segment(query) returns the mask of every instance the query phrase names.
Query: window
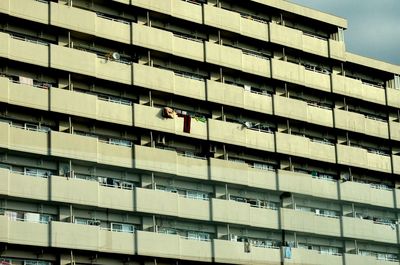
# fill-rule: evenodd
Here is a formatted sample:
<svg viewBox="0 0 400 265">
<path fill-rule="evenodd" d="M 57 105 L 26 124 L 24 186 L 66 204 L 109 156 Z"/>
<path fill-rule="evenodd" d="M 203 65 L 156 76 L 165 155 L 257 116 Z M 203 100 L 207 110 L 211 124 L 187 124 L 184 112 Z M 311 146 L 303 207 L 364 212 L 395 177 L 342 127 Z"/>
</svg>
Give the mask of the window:
<svg viewBox="0 0 400 265">
<path fill-rule="evenodd" d="M 24 261 L 24 263 L 22 264 L 27 265 L 49 265 L 52 263 L 45 261 L 36 261 L 30 260 L 32 261 L 27 260 L 29 261 Z"/>
<path fill-rule="evenodd" d="M 26 167 L 25 169 L 24 167 L 24 174 L 27 175 L 31 176 L 40 177 L 46 178 L 52 175 L 51 172 L 52 171 L 40 169 L 34 168 L 30 168 Z"/>
<path fill-rule="evenodd" d="M 95 226 L 99 226 L 101 225 L 101 221 L 99 220 L 93 219 L 79 218 L 75 218 L 75 224 L 91 225 Z"/>
<path fill-rule="evenodd" d="M 187 238 L 193 240 L 205 241 L 209 241 L 210 239 L 210 234 L 202 232 L 192 231 L 188 231 L 187 234 Z"/>
<path fill-rule="evenodd" d="M 339 255 L 340 253 L 339 254 L 339 249 L 336 247 L 329 247 L 321 246 L 320 249 L 320 253 L 324 254 L 335 255 Z"/>
<path fill-rule="evenodd" d="M 209 195 L 207 193 L 198 191 L 188 190 L 186 192 L 186 197 L 191 199 L 204 200 L 209 200 Z"/>
<path fill-rule="evenodd" d="M 161 233 L 166 234 L 177 235 L 178 233 L 176 229 L 172 228 L 167 228 L 161 227 L 163 228 L 159 228 L 158 232 Z"/>
<path fill-rule="evenodd" d="M 121 146 L 130 147 L 132 146 L 132 142 L 128 140 L 118 139 L 114 138 L 110 138 L 109 141 L 110 144 L 117 145 Z"/>
<path fill-rule="evenodd" d="M 111 231 L 115 232 L 119 232 L 134 233 L 134 225 L 130 224 L 115 223 L 111 223 Z"/>
</svg>

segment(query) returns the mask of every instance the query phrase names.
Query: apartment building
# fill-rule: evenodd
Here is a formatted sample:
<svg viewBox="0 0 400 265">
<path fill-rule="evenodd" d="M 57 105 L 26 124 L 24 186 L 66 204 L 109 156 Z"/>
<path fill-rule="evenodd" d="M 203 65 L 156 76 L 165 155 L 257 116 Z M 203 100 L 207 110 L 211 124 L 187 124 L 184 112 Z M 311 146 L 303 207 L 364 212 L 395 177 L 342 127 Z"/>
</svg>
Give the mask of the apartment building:
<svg viewBox="0 0 400 265">
<path fill-rule="evenodd" d="M 279 0 L 0 0 L 0 264 L 37 265 L 136 265 L 217 264 L 390 265 L 399 264 L 400 226 L 400 67 L 346 52 L 343 34 L 348 24 L 344 19 Z"/>
</svg>

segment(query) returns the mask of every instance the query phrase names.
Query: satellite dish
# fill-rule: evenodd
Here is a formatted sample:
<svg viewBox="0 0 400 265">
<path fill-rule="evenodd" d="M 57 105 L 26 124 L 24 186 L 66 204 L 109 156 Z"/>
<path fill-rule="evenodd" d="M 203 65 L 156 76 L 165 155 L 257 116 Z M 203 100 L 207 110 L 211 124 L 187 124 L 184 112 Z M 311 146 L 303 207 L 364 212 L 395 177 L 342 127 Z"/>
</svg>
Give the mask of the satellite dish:
<svg viewBox="0 0 400 265">
<path fill-rule="evenodd" d="M 117 52 L 113 52 L 112 54 L 112 58 L 115 60 L 119 60 L 120 58 L 120 54 Z"/>
</svg>

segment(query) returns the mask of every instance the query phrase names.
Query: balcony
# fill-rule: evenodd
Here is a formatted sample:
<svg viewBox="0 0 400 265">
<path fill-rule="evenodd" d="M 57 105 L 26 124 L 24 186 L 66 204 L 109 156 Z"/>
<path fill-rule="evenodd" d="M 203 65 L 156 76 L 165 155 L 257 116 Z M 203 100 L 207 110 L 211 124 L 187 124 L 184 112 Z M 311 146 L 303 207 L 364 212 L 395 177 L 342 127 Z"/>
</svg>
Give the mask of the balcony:
<svg viewBox="0 0 400 265">
<path fill-rule="evenodd" d="M 344 237 L 360 239 L 369 240 L 393 244 L 398 244 L 398 240 L 397 235 L 398 225 L 391 226 L 387 225 L 374 223 L 374 221 L 357 218 L 347 217 L 342 217 L 343 227 L 343 235 Z"/>
<path fill-rule="evenodd" d="M 312 88 L 328 92 L 332 91 L 331 90 L 331 79 L 329 74 L 322 73 L 316 71 L 308 70 L 302 65 L 280 60 L 276 59 L 271 59 L 272 69 L 272 78 Z"/>
<path fill-rule="evenodd" d="M 266 261 L 268 261 L 268 264 L 281 264 L 281 249 L 269 248 L 255 247 L 251 246 L 251 252 L 245 252 L 245 246 L 243 242 L 236 242 L 225 240 L 214 240 L 214 250 L 213 250 L 215 262 L 219 263 L 238 264 L 252 265 L 257 264 L 267 264 Z"/>
<path fill-rule="evenodd" d="M 359 80 L 340 75 L 334 74 L 332 76 L 332 91 L 335 93 L 352 97 L 362 99 L 369 102 L 378 103 L 383 105 L 387 104 L 386 103 L 385 89 L 376 87 L 371 85 L 368 85 Z"/>
<path fill-rule="evenodd" d="M 97 58 L 96 54 L 82 51 L 81 50 L 73 49 L 56 45 L 51 45 L 50 48 L 51 58 L 50 63 L 50 67 L 61 70 L 73 72 L 90 76 L 96 76 L 96 62 Z M 79 19 L 76 20 L 80 24 L 83 22 Z"/>
<path fill-rule="evenodd" d="M 346 60 L 346 52 L 345 43 L 342 41 L 338 41 L 331 39 L 328 40 L 329 50 L 329 57 L 337 60 L 344 61 Z"/>
<path fill-rule="evenodd" d="M 209 130 L 209 140 L 214 141 L 236 145 L 242 146 L 247 148 L 251 148 L 260 150 L 274 152 L 275 146 L 274 139 L 274 135 L 271 133 L 246 128 L 246 126 L 242 124 L 226 122 L 217 120 L 210 119 L 208 120 Z"/>
<path fill-rule="evenodd" d="M 0 32 L 0 56 L 9 59 L 45 67 L 49 67 L 49 47 L 47 43 L 42 42 L 32 39 L 28 39 L 15 36 Z"/>
<path fill-rule="evenodd" d="M 393 199 L 394 197 L 394 191 L 374 188 L 368 184 L 347 181 L 340 184 L 340 191 L 341 199 L 347 201 L 356 202 L 373 205 L 381 207 L 395 208 L 395 203 Z"/>
<path fill-rule="evenodd" d="M 40 23 L 44 23 L 47 24 L 49 19 L 49 7 L 48 3 L 39 1 L 15 0 L 3 0 L 0 4 L 0 12 L 16 17 Z"/>
<path fill-rule="evenodd" d="M 29 152 L 37 154 L 47 155 L 49 146 L 48 138 L 48 134 L 45 132 L 29 130 L 21 126 L 12 126 L 8 123 L 0 122 L 0 147 L 12 150 L 25 152 Z"/>
<path fill-rule="evenodd" d="M 178 155 L 175 151 L 172 151 L 136 145 L 135 144 L 134 149 L 135 168 L 145 170 L 188 177 L 197 179 L 208 180 L 208 164 L 206 159 L 202 159 Z"/>
<path fill-rule="evenodd" d="M 392 140 L 400 141 L 400 122 L 396 121 L 389 121 L 390 137 L 391 141 Z"/>
<path fill-rule="evenodd" d="M 390 261 L 379 260 L 375 257 L 371 256 L 364 256 L 360 255 L 348 254 L 346 253 L 344 256 L 345 260 L 345 264 L 358 265 L 395 265 L 399 263 Z"/>
<path fill-rule="evenodd" d="M 38 109 L 47 111 L 49 109 L 48 90 L 20 83 L 14 82 L 5 77 L 0 77 L 0 101 L 11 104 L 26 107 Z"/>
<path fill-rule="evenodd" d="M 281 215 L 282 229 L 293 231 L 309 233 L 319 235 L 326 235 L 340 237 L 341 235 L 341 228 L 340 219 L 338 218 L 329 217 L 316 215 L 314 212 L 307 212 L 285 208 L 281 208 Z"/>
<path fill-rule="evenodd" d="M 387 104 L 392 107 L 399 108 L 400 108 L 400 91 L 399 89 L 387 88 L 386 87 L 387 99 Z"/>
<path fill-rule="evenodd" d="M 338 163 L 341 164 L 351 166 L 355 166 L 372 170 L 390 173 L 392 172 L 391 160 L 390 156 L 381 155 L 369 152 L 365 149 L 357 147 L 338 144 L 337 147 L 337 151 Z"/>
<path fill-rule="evenodd" d="M 179 235 L 172 235 L 152 232 L 138 231 L 137 234 L 137 254 L 139 255 L 155 257 L 162 257 L 167 258 L 188 260 L 204 262 L 211 262 L 213 254 L 212 251 L 212 242 L 206 241 L 192 240 L 180 237 Z"/>
<path fill-rule="evenodd" d="M 285 264 L 296 264 L 319 265 L 323 264 L 336 265 L 342 265 L 343 263 L 343 257 L 338 255 L 335 255 L 325 254 L 315 250 L 311 250 L 299 248 L 292 248 L 292 259 L 285 259 Z M 353 263 L 347 263 L 345 264 L 349 264 L 353 265 Z M 362 265 L 366 265 L 369 263 L 366 263 Z"/>
<path fill-rule="evenodd" d="M 264 58 L 260 56 L 254 55 L 250 55 L 237 48 L 230 47 L 217 44 L 209 42 L 205 42 L 205 58 L 206 62 L 222 66 L 257 75 L 264 77 L 271 77 L 270 62 L 268 58 Z"/>
<path fill-rule="evenodd" d="M 263 113 L 272 114 L 272 98 L 268 95 L 256 93 L 251 92 L 246 90 L 242 87 L 209 80 L 207 80 L 207 99 L 208 101 L 241 108 L 249 110 Z"/>
<path fill-rule="evenodd" d="M 131 85 L 132 83 L 132 69 L 131 62 L 113 61 L 108 59 L 104 57 L 97 57 L 95 62 L 96 70 L 96 78 L 112 81 L 117 82 L 124 84 Z"/>
<path fill-rule="evenodd" d="M 104 57 L 99 57 L 94 53 L 79 50 L 55 45 L 51 45 L 50 48 L 51 57 L 50 63 L 50 67 L 61 70 L 69 71 L 102 79 L 128 84 L 132 84 L 132 67 L 130 63 L 125 63 L 109 60 Z"/>
<path fill-rule="evenodd" d="M 294 119 L 325 126 L 329 127 L 333 127 L 333 116 L 331 110 L 314 105 L 308 104 L 307 102 L 299 100 L 281 96 L 274 95 L 273 99 L 274 101 L 274 111 L 275 115 Z"/>
<path fill-rule="evenodd" d="M 277 229 L 279 228 L 278 211 L 270 209 L 253 207 L 249 203 L 237 202 L 232 200 L 216 199 L 212 199 L 211 206 L 212 206 L 211 211 L 212 221 L 222 222 L 226 223 L 247 225 L 248 226 L 266 228 Z"/>
<path fill-rule="evenodd" d="M 134 104 L 134 126 L 137 127 L 170 133 L 200 139 L 207 140 L 207 123 L 205 122 L 198 121 L 193 118 L 191 121 L 190 132 L 184 132 L 184 117 L 176 117 L 172 119 L 166 118 L 162 116 L 163 109 L 146 106 L 144 105 Z"/>
<path fill-rule="evenodd" d="M 328 41 L 327 39 L 316 36 L 305 34 L 303 33 L 302 39 L 303 41 L 303 50 L 306 52 L 318 55 L 320 56 L 329 57 L 329 46 Z"/>
<path fill-rule="evenodd" d="M 169 70 L 162 69 L 139 64 L 133 64 L 133 85 L 148 88 L 150 89 L 183 96 L 197 99 L 202 100 L 206 100 L 205 91 L 205 82 L 200 80 L 193 79 L 193 78 L 176 75 L 173 71 Z"/>
<path fill-rule="evenodd" d="M 278 170 L 279 186 L 278 190 L 283 191 L 309 195 L 316 197 L 332 199 L 338 200 L 337 186 L 337 182 L 314 178 L 309 174 L 300 173 L 291 171 L 282 170 Z"/>
<path fill-rule="evenodd" d="M 140 24 L 133 23 L 132 26 L 132 44 L 179 56 L 186 58 L 204 62 L 204 47 L 202 41 L 197 41 L 187 38 L 180 37 L 168 31 L 155 28 Z"/>
<path fill-rule="evenodd" d="M 51 147 L 50 154 L 54 156 L 67 157 L 72 159 L 76 159 L 94 162 L 97 162 L 97 144 L 98 140 L 96 138 L 83 136 L 53 131 L 50 134 Z"/>
<path fill-rule="evenodd" d="M 177 0 L 163 0 L 160 4 L 160 0 L 131 0 L 131 5 L 155 11 L 181 19 L 187 20 L 195 23 L 202 24 L 203 19 L 202 10 L 202 6 L 194 4 L 189 2 Z"/>
<path fill-rule="evenodd" d="M 103 100 L 96 95 L 88 94 L 64 89 L 50 88 L 50 110 L 56 112 L 64 113 L 109 122 L 131 126 L 133 125 L 132 118 L 132 106 L 124 104 L 120 104 L 110 101 Z"/>
<path fill-rule="evenodd" d="M 336 128 L 342 129 L 355 132 L 369 135 L 387 139 L 389 135 L 388 123 L 380 120 L 369 118 L 364 115 L 359 113 L 351 112 L 339 109 L 334 109 L 335 125 Z"/>
<path fill-rule="evenodd" d="M 51 223 L 51 247 L 85 250 L 132 255 L 135 254 L 135 235 L 131 233 L 118 232 L 114 232 L 95 226 L 70 223 L 57 222 L 53 221 Z"/>
<path fill-rule="evenodd" d="M 30 222 L 19 220 L 9 220 L 9 217 L 1 215 L 0 218 L 0 241 L 5 243 L 23 245 L 36 246 L 49 247 L 49 224 L 38 223 Z"/>
<path fill-rule="evenodd" d="M 287 27 L 274 23 L 270 23 L 270 41 L 274 43 L 282 44 L 282 45 L 297 49 L 302 49 L 303 45 L 303 35 L 302 31 Z"/>
<path fill-rule="evenodd" d="M 7 196 L 28 199 L 40 200 L 45 201 L 49 200 L 49 192 L 48 179 L 40 177 L 36 177 L 25 175 L 7 170 L 8 169 L 0 169 L 0 194 Z"/>
<path fill-rule="evenodd" d="M 210 205 L 209 201 L 192 199 L 183 197 L 176 193 L 169 192 L 158 190 L 147 189 L 141 188 L 136 188 L 136 195 L 135 199 L 136 203 L 136 211 L 141 212 L 166 215 L 184 218 L 187 219 L 192 219 L 208 221 L 210 220 Z"/>
<path fill-rule="evenodd" d="M 95 31 L 95 26 L 96 14 L 93 12 L 78 8 L 66 5 L 58 4 L 59 3 L 50 2 L 50 9 L 51 13 L 50 22 L 51 25 L 72 30 L 89 34 L 94 35 Z"/>
<path fill-rule="evenodd" d="M 259 169 L 252 167 L 245 163 L 239 163 L 227 160 L 210 158 L 210 179 L 216 181 L 227 183 L 237 184 L 257 188 L 265 189 L 276 190 L 276 175 L 275 171 L 270 171 L 262 169 Z"/>
<path fill-rule="evenodd" d="M 50 199 L 53 201 L 91 206 L 129 211 L 134 211 L 134 191 L 115 187 L 109 187 L 101 186 L 99 182 L 72 178 L 52 176 L 50 182 L 51 188 Z"/>
<path fill-rule="evenodd" d="M 313 159 L 326 162 L 335 163 L 336 159 L 335 146 L 332 144 L 321 141 L 312 140 L 306 137 L 276 132 L 276 144 L 277 152 L 289 155 L 293 155 L 306 158 Z"/>
</svg>

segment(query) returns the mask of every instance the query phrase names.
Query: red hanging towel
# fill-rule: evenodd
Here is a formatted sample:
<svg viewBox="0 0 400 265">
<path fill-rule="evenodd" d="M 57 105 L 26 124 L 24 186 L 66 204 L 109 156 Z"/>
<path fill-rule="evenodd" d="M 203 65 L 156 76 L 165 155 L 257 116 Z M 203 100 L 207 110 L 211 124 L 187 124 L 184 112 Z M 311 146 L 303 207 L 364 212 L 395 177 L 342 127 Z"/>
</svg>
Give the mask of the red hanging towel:
<svg viewBox="0 0 400 265">
<path fill-rule="evenodd" d="M 184 118 L 184 122 L 183 131 L 187 133 L 190 133 L 191 129 L 191 116 L 189 115 L 185 115 Z"/>
</svg>

